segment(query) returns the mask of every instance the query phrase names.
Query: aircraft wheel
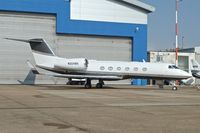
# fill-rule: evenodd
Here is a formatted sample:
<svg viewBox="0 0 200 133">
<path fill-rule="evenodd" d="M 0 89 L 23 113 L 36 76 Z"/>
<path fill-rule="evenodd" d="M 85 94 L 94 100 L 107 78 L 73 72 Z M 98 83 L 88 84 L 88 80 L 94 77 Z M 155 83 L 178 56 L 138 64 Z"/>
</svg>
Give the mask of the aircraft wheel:
<svg viewBox="0 0 200 133">
<path fill-rule="evenodd" d="M 68 85 L 72 85 L 72 82 L 69 81 L 65 84 Z"/>
<path fill-rule="evenodd" d="M 172 89 L 173 90 L 175 91 L 178 90 L 177 86 L 173 86 Z"/>
<path fill-rule="evenodd" d="M 102 88 L 103 86 L 103 84 L 99 83 L 97 83 L 96 86 L 96 88 Z"/>
<path fill-rule="evenodd" d="M 164 85 L 159 85 L 159 88 L 162 89 L 164 88 Z"/>
<path fill-rule="evenodd" d="M 70 78 L 68 78 L 68 83 L 67 81 L 66 85 L 72 85 L 72 79 Z"/>
</svg>

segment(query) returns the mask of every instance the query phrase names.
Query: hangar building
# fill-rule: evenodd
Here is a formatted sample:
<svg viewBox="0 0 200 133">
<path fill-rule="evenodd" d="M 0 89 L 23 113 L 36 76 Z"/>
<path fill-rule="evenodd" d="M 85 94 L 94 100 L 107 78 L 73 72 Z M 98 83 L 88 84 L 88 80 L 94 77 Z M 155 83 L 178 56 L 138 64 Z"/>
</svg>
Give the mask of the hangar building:
<svg viewBox="0 0 200 133">
<path fill-rule="evenodd" d="M 106 60 L 133 61 L 140 61 L 147 58 L 147 20 L 148 14 L 154 11 L 154 7 L 137 0 L 22 0 L 0 0 L 0 84 L 16 84 L 20 83 L 31 84 L 46 84 L 65 83 L 66 79 L 60 79 L 42 76 L 36 76 L 31 73 L 29 68 L 26 63 L 26 59 L 34 62 L 29 45 L 21 42 L 16 42 L 3 39 L 8 37 L 13 38 L 26 39 L 39 38 L 43 38 L 47 41 L 58 56 L 70 58 L 81 57 L 89 59 Z M 133 83 L 139 85 L 146 84 L 146 80 L 134 80 Z M 131 83 L 130 79 L 129 81 L 122 81 L 122 83 Z"/>
</svg>

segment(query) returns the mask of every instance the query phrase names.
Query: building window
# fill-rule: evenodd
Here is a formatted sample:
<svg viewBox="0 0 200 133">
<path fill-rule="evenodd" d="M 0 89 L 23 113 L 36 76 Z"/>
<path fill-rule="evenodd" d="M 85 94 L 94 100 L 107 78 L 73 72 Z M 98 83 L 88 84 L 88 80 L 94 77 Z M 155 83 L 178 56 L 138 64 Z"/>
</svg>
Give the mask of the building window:
<svg viewBox="0 0 200 133">
<path fill-rule="evenodd" d="M 145 67 L 141 69 L 144 71 L 147 71 L 147 68 Z"/>
<path fill-rule="evenodd" d="M 117 67 L 117 70 L 120 71 L 121 69 L 121 67 Z"/>
<path fill-rule="evenodd" d="M 138 67 L 134 67 L 134 71 L 138 71 Z"/>
<path fill-rule="evenodd" d="M 131 69 L 128 67 L 126 67 L 125 70 L 128 71 Z"/>
<path fill-rule="evenodd" d="M 113 67 L 109 66 L 111 67 L 108 67 L 109 72 L 110 71 L 113 70 Z"/>
<path fill-rule="evenodd" d="M 105 70 L 105 68 L 106 67 L 102 66 L 101 65 L 100 70 Z"/>
</svg>

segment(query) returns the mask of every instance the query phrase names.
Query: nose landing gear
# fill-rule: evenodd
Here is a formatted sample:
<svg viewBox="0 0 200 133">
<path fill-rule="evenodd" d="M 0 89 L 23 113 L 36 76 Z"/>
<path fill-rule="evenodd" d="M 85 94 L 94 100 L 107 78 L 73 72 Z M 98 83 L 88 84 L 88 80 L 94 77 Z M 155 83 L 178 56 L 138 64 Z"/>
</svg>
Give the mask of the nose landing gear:
<svg viewBox="0 0 200 133">
<path fill-rule="evenodd" d="M 173 83 L 172 90 L 174 91 L 178 90 L 178 87 L 177 87 L 179 83 L 177 82 L 179 81 L 174 81 Z"/>
<path fill-rule="evenodd" d="M 172 89 L 173 90 L 175 91 L 178 90 L 177 86 L 173 86 Z"/>
</svg>

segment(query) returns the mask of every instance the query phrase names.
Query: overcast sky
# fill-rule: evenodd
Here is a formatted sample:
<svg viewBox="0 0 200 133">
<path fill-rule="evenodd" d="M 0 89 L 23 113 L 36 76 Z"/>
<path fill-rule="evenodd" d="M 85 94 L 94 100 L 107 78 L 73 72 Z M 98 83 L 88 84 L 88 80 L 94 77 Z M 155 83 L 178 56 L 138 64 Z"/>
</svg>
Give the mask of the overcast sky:
<svg viewBox="0 0 200 133">
<path fill-rule="evenodd" d="M 155 7 L 156 11 L 150 14 L 149 13 L 148 22 L 148 50 L 162 50 L 172 48 L 176 47 L 175 46 L 175 0 L 140 0 Z M 181 2 L 179 2 L 179 46 L 182 47 L 182 43 L 184 48 L 192 47 L 196 46 L 200 46 L 200 0 L 184 0 Z"/>
</svg>

